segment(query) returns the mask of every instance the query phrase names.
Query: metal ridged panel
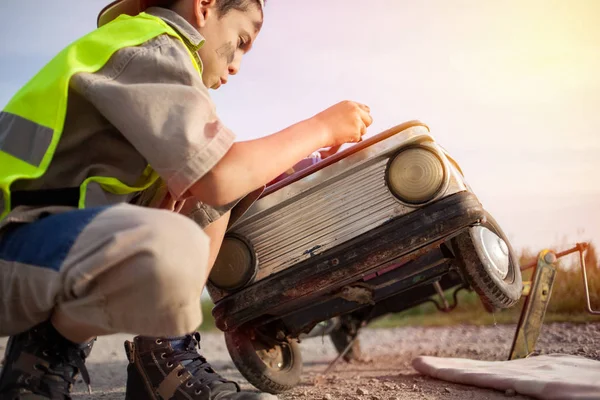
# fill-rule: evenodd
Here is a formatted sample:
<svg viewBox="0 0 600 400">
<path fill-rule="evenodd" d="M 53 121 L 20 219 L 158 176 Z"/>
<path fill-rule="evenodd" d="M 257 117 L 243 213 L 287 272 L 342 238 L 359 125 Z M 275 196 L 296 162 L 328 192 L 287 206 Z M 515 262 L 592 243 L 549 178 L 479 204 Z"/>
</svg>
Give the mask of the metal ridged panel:
<svg viewBox="0 0 600 400">
<path fill-rule="evenodd" d="M 385 181 L 385 171 L 387 158 L 376 162 L 333 183 L 323 187 L 255 222 L 247 225 L 237 231 L 253 243 L 259 259 L 259 270 L 257 280 L 279 271 L 379 226 L 394 216 L 408 212 L 410 208 L 397 202 L 388 190 Z"/>
</svg>

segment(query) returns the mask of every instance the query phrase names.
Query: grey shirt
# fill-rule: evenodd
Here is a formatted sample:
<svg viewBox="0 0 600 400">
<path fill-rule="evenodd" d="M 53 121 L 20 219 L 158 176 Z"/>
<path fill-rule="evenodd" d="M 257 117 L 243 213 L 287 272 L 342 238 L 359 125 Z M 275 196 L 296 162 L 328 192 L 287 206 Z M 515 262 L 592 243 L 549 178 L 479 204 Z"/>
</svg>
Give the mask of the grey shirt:
<svg viewBox="0 0 600 400">
<path fill-rule="evenodd" d="M 142 205 L 158 204 L 168 189 L 173 198 L 179 199 L 222 158 L 234 142 L 235 136 L 219 119 L 209 93 L 189 56 L 188 48 L 202 67 L 197 51 L 205 41 L 194 27 L 173 11 L 160 8 L 149 8 L 147 13 L 160 17 L 180 35 L 184 43 L 166 34 L 157 37 L 139 46 L 123 48 L 116 52 L 102 69 L 94 73 L 79 73 L 72 77 L 68 97 L 67 115 L 62 137 L 50 166 L 42 178 L 32 181 L 18 181 L 12 186 L 14 190 L 46 189 L 78 186 L 88 176 L 112 176 L 129 185 L 134 185 L 148 164 L 159 174 L 162 180 L 141 196 L 128 199 Z M 233 204 L 218 209 L 197 203 L 185 208 L 203 226 L 213 221 L 233 206 Z"/>
</svg>

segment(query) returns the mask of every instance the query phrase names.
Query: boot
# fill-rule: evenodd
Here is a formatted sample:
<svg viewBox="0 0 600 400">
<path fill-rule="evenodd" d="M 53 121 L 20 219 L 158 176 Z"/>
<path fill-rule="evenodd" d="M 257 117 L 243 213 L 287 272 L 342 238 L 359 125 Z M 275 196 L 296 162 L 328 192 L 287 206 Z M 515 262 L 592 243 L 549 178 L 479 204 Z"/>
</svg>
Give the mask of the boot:
<svg viewBox="0 0 600 400">
<path fill-rule="evenodd" d="M 238 384 L 227 380 L 215 372 L 203 356 L 199 354 L 200 342 L 200 334 L 197 332 L 186 336 L 165 338 L 135 337 L 133 342 L 125 341 L 125 347 L 129 363 L 127 370 L 128 375 L 126 391 L 126 400 L 254 400 L 276 400 L 277 397 L 269 394 L 252 392 L 241 392 Z"/>
<path fill-rule="evenodd" d="M 84 363 L 92 348 L 94 341 L 81 345 L 71 342 L 59 334 L 48 320 L 34 327 L 29 330 L 9 338 L 2 370 L 0 377 L 0 400 L 36 400 L 40 399 L 63 400 L 71 400 L 70 393 L 77 377 L 80 372 L 83 379 L 90 389 L 90 379 Z"/>
</svg>

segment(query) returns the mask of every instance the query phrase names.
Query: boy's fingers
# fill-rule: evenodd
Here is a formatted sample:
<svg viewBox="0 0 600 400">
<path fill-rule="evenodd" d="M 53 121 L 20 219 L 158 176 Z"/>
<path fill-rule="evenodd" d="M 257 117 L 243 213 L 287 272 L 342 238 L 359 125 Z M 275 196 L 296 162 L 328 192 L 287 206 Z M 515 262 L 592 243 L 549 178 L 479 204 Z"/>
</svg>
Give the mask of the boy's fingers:
<svg viewBox="0 0 600 400">
<path fill-rule="evenodd" d="M 367 125 L 365 124 L 361 124 L 360 136 L 359 140 L 360 142 L 360 140 L 365 133 L 366 135 L 367 129 Z"/>
<path fill-rule="evenodd" d="M 356 103 L 361 109 L 366 111 L 369 112 L 370 112 L 370 108 L 367 105 L 359 103 Z"/>
<path fill-rule="evenodd" d="M 360 113 L 361 119 L 363 122 L 367 127 L 371 125 L 373 121 L 373 119 L 369 112 L 363 111 Z"/>
</svg>

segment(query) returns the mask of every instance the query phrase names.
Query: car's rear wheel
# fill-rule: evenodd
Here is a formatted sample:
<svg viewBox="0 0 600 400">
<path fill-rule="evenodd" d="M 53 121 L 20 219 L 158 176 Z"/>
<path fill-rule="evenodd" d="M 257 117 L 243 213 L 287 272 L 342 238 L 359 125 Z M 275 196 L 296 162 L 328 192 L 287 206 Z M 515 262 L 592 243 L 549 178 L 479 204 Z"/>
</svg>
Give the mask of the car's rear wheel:
<svg viewBox="0 0 600 400">
<path fill-rule="evenodd" d="M 497 309 L 511 308 L 520 299 L 522 292 L 522 280 L 520 268 L 514 251 L 508 239 L 498 224 L 492 216 L 487 213 L 485 222 L 470 228 L 455 238 L 452 242 L 460 268 L 470 286 L 478 293 L 486 309 L 491 312 Z"/>
<path fill-rule="evenodd" d="M 261 335 L 252 329 L 241 329 L 225 333 L 225 341 L 232 360 L 242 375 L 254 386 L 262 391 L 273 394 L 280 393 L 293 388 L 299 383 L 302 371 L 302 358 L 299 344 L 294 340 L 279 340 Z"/>
</svg>

